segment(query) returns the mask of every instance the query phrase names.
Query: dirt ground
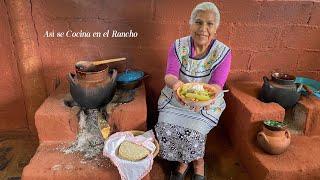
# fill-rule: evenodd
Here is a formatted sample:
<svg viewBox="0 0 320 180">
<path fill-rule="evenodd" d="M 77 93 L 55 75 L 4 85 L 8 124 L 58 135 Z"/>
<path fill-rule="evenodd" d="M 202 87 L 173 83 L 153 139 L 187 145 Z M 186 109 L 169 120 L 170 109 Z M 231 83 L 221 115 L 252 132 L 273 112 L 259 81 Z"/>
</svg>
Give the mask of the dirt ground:
<svg viewBox="0 0 320 180">
<path fill-rule="evenodd" d="M 232 147 L 228 138 L 225 132 L 221 126 L 216 126 L 208 135 L 206 145 L 206 153 L 204 158 L 205 162 L 205 172 L 207 180 L 251 180 L 247 172 L 240 162 Z M 158 157 L 156 160 L 164 170 L 166 179 L 169 179 L 170 171 L 175 168 L 174 164 L 167 161 L 163 160 Z M 186 178 L 187 180 L 191 179 L 193 172 L 192 168 L 189 168 Z M 151 171 L 152 177 L 156 177 L 161 172 Z M 158 180 L 160 178 L 153 178 Z"/>
<path fill-rule="evenodd" d="M 27 165 L 34 154 L 38 145 L 37 137 L 31 136 L 30 133 L 23 131 L 17 131 L 13 132 L 0 132 L 0 180 L 13 180 L 20 179 L 22 173 L 23 167 Z"/>
<path fill-rule="evenodd" d="M 217 180 L 245 180 L 249 179 L 247 172 L 241 165 L 236 155 L 232 149 L 232 147 L 223 129 L 218 126 L 209 134 L 207 139 L 205 160 L 206 164 L 206 175 L 208 180 L 214 179 Z M 13 180 L 20 179 L 23 167 L 26 166 L 36 151 L 38 144 L 37 137 L 32 136 L 27 132 L 2 132 L 0 135 L 0 180 Z M 157 173 L 165 173 L 164 177 L 169 178 L 170 171 L 174 168 L 172 164 L 158 157 L 156 161 L 164 171 L 154 169 L 151 173 L 153 177 L 157 177 Z M 186 179 L 191 179 L 192 171 L 192 167 L 188 173 Z"/>
</svg>

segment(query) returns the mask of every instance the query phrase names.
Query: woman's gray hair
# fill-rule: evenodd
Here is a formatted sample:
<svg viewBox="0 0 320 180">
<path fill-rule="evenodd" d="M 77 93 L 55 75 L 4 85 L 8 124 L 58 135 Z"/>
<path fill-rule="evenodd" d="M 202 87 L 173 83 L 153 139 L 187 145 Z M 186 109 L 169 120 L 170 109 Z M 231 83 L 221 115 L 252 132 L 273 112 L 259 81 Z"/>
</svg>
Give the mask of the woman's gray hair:
<svg viewBox="0 0 320 180">
<path fill-rule="evenodd" d="M 193 10 L 191 14 L 191 16 L 189 22 L 190 25 L 194 23 L 195 23 L 196 17 L 199 11 L 208 11 L 206 10 L 212 11 L 215 17 L 215 25 L 217 29 L 220 23 L 220 14 L 219 10 L 215 4 L 211 2 L 203 2 L 199 4 L 193 9 Z"/>
</svg>

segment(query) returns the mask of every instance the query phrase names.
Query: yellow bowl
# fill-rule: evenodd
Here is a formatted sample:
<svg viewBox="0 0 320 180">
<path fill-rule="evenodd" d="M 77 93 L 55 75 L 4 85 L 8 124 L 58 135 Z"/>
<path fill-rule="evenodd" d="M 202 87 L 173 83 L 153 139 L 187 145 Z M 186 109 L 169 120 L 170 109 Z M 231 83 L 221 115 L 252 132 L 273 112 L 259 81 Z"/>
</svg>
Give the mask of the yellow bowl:
<svg viewBox="0 0 320 180">
<path fill-rule="evenodd" d="M 202 83 L 186 83 L 178 88 L 176 94 L 177 92 L 178 97 L 187 105 L 193 107 L 204 107 L 213 103 L 217 94 L 217 89 L 215 87 L 208 85 L 210 84 Z M 195 86 L 197 85 L 201 85 L 207 90 L 214 93 L 214 95 L 209 98 L 211 99 L 207 100 L 203 100 L 205 101 L 191 99 L 187 98 L 184 96 L 180 94 L 181 90 L 183 86 L 190 86 L 187 88 L 190 88 Z"/>
</svg>

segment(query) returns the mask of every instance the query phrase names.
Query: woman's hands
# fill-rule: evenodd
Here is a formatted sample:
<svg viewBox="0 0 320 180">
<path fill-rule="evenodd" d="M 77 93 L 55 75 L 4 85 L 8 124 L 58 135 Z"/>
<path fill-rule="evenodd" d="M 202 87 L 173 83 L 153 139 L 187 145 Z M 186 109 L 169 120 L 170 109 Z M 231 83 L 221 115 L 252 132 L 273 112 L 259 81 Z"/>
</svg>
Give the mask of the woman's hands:
<svg viewBox="0 0 320 180">
<path fill-rule="evenodd" d="M 214 100 L 208 105 L 204 107 L 204 109 L 208 110 L 212 107 L 210 106 L 215 103 L 215 100 L 216 96 L 222 92 L 222 88 L 219 85 L 215 84 L 206 84 L 203 86 L 207 87 L 205 88 L 214 89 L 215 93 L 216 91 L 215 95 Z M 196 112 L 200 111 L 202 108 L 203 107 L 199 107 L 197 106 L 195 107 L 190 107 L 190 109 L 195 111 Z"/>
<path fill-rule="evenodd" d="M 184 83 L 178 80 L 175 84 L 172 85 L 172 89 L 173 89 L 174 96 L 178 102 L 182 105 L 186 105 L 185 104 L 180 98 L 177 94 L 177 89 L 184 84 Z M 222 90 L 219 85 L 213 84 L 205 84 L 206 87 L 210 89 L 214 89 L 214 90 L 216 93 L 217 96 Z M 203 107 L 195 106 L 190 106 L 190 110 L 194 110 L 195 112 L 199 112 L 202 108 Z M 214 101 L 213 100 L 210 104 L 204 107 L 207 111 L 208 110 L 212 107 L 210 106 L 216 102 Z"/>
<path fill-rule="evenodd" d="M 184 106 L 185 104 L 180 98 L 177 94 L 177 89 L 184 84 L 182 81 L 178 80 L 172 87 L 173 91 L 173 94 L 176 99 L 180 104 Z"/>
<path fill-rule="evenodd" d="M 215 93 L 216 96 L 221 93 L 222 89 L 219 85 L 215 84 L 208 84 L 205 86 L 208 86 L 210 88 L 215 89 L 216 95 Z M 212 101 L 209 105 L 205 106 L 205 109 L 208 110 L 212 107 L 210 106 L 215 103 L 215 99 L 214 101 Z"/>
<path fill-rule="evenodd" d="M 182 100 L 178 97 L 177 93 L 177 89 L 182 85 L 185 84 L 182 81 L 178 80 L 179 79 L 175 76 L 170 74 L 167 74 L 165 77 L 165 81 L 166 85 L 172 89 L 173 89 L 173 94 L 176 99 L 181 105 L 185 105 Z"/>
<path fill-rule="evenodd" d="M 184 106 L 185 104 L 179 97 L 177 94 L 177 89 L 184 84 L 183 82 L 179 80 L 176 76 L 169 74 L 165 76 L 165 81 L 166 85 L 170 87 L 173 91 L 173 94 L 176 99 L 180 104 Z M 219 85 L 215 84 L 205 84 L 210 88 L 215 89 L 217 96 L 220 92 L 221 94 L 222 89 Z M 196 106 L 194 107 L 190 107 L 190 110 L 194 110 L 195 112 L 199 112 L 202 108 L 203 107 Z M 212 101 L 211 104 L 204 107 L 207 111 L 208 110 L 212 107 L 210 106 L 216 102 L 214 101 Z"/>
</svg>

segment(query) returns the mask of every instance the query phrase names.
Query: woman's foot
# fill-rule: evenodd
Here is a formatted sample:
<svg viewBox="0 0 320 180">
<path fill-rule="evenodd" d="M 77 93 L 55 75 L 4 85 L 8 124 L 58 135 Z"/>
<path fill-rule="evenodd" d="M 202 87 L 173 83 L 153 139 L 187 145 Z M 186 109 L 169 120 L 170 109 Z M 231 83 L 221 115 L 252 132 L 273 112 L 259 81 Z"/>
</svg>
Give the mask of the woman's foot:
<svg viewBox="0 0 320 180">
<path fill-rule="evenodd" d="M 182 174 L 184 174 L 186 171 L 188 167 L 188 164 L 183 163 L 179 163 L 178 167 L 177 168 L 177 172 L 178 172 Z"/>
<path fill-rule="evenodd" d="M 202 157 L 201 159 L 200 159 L 193 161 L 194 173 L 192 180 L 193 179 L 205 179 L 204 174 L 205 173 L 204 170 L 205 172 L 204 165 L 204 161 Z"/>
<path fill-rule="evenodd" d="M 170 179 L 171 180 L 184 180 L 184 178 L 188 169 L 188 164 L 183 163 L 179 163 L 179 164 L 176 170 L 171 172 Z"/>
</svg>

